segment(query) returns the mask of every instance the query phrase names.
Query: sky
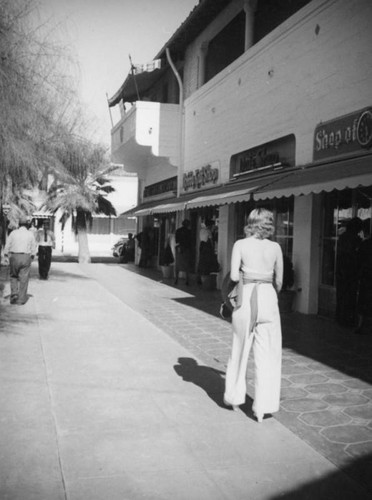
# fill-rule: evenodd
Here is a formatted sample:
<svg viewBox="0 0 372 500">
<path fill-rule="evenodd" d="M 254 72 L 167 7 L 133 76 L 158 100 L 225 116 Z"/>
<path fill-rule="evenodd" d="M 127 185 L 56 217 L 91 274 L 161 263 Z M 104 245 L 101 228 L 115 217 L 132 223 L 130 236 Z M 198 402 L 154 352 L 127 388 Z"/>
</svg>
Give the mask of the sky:
<svg viewBox="0 0 372 500">
<path fill-rule="evenodd" d="M 111 124 L 106 93 L 111 98 L 121 86 L 130 70 L 129 53 L 134 64 L 143 64 L 151 61 L 186 18 L 199 0 L 38 0 L 40 18 L 54 26 L 53 36 L 69 50 L 79 63 L 77 72 L 81 100 L 95 124 L 94 138 L 106 145 L 110 145 L 110 136 Z M 118 110 L 112 108 L 112 115 L 115 123 L 119 118 Z"/>
</svg>

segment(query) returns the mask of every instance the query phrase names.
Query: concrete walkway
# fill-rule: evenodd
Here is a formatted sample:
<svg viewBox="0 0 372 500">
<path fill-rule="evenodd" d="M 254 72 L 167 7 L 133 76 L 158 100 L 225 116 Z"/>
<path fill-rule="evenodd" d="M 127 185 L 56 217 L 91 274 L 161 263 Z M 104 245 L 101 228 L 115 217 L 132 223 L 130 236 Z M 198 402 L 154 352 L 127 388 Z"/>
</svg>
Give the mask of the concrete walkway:
<svg viewBox="0 0 372 500">
<path fill-rule="evenodd" d="M 205 364 L 188 349 L 173 339 L 93 278 L 91 266 L 82 267 L 77 264 L 55 263 L 48 282 L 32 279 L 29 289 L 31 297 L 25 306 L 11 306 L 6 298 L 8 284 L 0 307 L 0 500 L 96 500 L 239 499 L 359 499 L 370 498 L 366 491 L 274 418 L 258 424 L 243 412 L 232 412 L 220 404 L 223 387 L 223 371 Z M 120 287 L 128 294 L 136 293 L 132 279 L 127 283 L 121 279 Z M 144 277 L 138 276 L 140 290 Z M 156 293 L 166 285 L 157 284 Z"/>
</svg>

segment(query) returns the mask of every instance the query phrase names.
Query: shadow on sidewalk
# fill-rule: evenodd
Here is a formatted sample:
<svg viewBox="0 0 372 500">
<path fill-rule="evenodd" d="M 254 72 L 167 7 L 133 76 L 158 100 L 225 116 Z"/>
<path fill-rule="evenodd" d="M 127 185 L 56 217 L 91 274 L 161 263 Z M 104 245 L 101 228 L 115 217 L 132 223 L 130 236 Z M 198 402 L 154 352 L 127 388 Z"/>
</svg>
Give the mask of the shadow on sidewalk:
<svg viewBox="0 0 372 500">
<path fill-rule="evenodd" d="M 21 308 L 25 306 L 15 305 L 9 305 L 9 301 L 0 303 L 0 335 L 9 336 L 7 335 L 23 336 L 24 332 L 22 328 L 21 329 L 18 327 L 27 326 L 37 323 L 37 318 L 33 311 L 25 313 L 22 309 L 22 314 L 19 314 Z M 7 301 L 7 296 L 2 299 Z M 39 318 L 40 321 L 40 315 Z"/>
<path fill-rule="evenodd" d="M 179 357 L 177 365 L 174 365 L 175 372 L 186 382 L 190 382 L 204 390 L 207 395 L 220 407 L 231 412 L 233 408 L 225 404 L 223 400 L 225 385 L 225 374 L 224 372 L 208 366 L 200 365 L 198 363 L 195 359 L 186 357 Z M 245 403 L 239 407 L 240 409 L 247 417 L 255 420 L 252 411 L 252 400 L 247 394 Z"/>
<path fill-rule="evenodd" d="M 56 255 L 52 255 L 52 263 L 54 262 L 69 263 L 78 263 L 78 256 L 72 255 L 68 255 L 58 254 Z M 116 258 L 112 256 L 91 256 L 91 263 L 97 263 L 114 264 L 118 264 L 118 258 Z"/>
<path fill-rule="evenodd" d="M 180 357 L 177 365 L 174 365 L 174 370 L 183 380 L 183 381 L 192 383 L 204 390 L 209 397 L 219 406 L 226 409 L 226 405 L 223 403 L 224 385 L 224 372 L 218 370 L 207 366 L 199 365 L 196 360 L 192 358 Z"/>
<path fill-rule="evenodd" d="M 91 281 L 92 279 L 85 275 L 78 273 L 68 272 L 64 270 L 63 271 L 55 267 L 52 262 L 52 264 L 47 281 L 59 281 L 78 280 Z M 31 272 L 30 281 L 34 280 L 39 281 L 39 277 L 38 270 L 37 266 L 31 268 Z M 40 280 L 41 282 L 45 280 Z"/>
<path fill-rule="evenodd" d="M 292 313 L 282 313 L 281 317 L 283 337 L 283 346 L 288 352 L 292 351 L 315 362 L 314 367 L 318 362 L 333 370 L 339 370 L 347 376 L 355 377 L 368 383 L 372 383 L 372 367 L 370 361 L 372 357 L 372 336 L 360 336 L 353 334 L 352 330 L 340 327 L 331 318 L 324 318 L 317 315 L 311 315 L 294 312 Z M 219 310 L 221 302 L 220 290 L 207 291 L 200 288 L 192 278 L 190 286 L 185 286 L 181 279 L 178 286 L 173 285 L 173 280 L 164 280 L 157 269 L 141 268 L 132 264 L 121 264 L 126 270 L 171 287 L 187 292 L 188 297 L 174 298 L 170 300 L 219 318 Z"/>
</svg>

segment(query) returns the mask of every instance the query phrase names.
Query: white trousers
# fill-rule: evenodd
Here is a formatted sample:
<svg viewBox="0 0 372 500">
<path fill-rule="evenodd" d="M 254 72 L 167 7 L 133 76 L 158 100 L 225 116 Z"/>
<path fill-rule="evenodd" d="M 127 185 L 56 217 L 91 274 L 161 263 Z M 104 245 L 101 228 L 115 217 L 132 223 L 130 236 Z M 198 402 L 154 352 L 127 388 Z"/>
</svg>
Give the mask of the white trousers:
<svg viewBox="0 0 372 500">
<path fill-rule="evenodd" d="M 251 283 L 243 285 L 243 296 L 242 305 L 238 310 L 234 311 L 232 316 L 233 334 L 232 350 L 227 366 L 224 398 L 227 404 L 240 405 L 245 402 L 246 394 L 246 375 L 248 359 L 251 348 L 253 348 L 255 375 L 255 393 L 253 407 L 254 412 L 260 414 L 274 413 L 279 410 L 281 377 L 282 339 L 277 294 L 272 285 L 267 283 L 256 284 Z M 251 325 L 251 295 L 256 285 L 257 293 L 257 305 L 258 311 L 256 324 Z"/>
</svg>

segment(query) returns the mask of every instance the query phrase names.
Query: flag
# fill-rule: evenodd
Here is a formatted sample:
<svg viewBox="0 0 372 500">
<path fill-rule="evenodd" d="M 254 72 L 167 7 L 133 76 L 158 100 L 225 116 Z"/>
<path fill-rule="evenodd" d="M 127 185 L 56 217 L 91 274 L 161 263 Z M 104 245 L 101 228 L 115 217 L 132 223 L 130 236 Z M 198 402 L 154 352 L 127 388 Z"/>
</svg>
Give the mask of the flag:
<svg viewBox="0 0 372 500">
<path fill-rule="evenodd" d="M 151 72 L 157 69 L 161 69 L 161 59 L 156 59 L 146 64 L 138 65 L 133 65 L 132 63 L 132 71 L 135 76 L 144 72 Z"/>
</svg>

